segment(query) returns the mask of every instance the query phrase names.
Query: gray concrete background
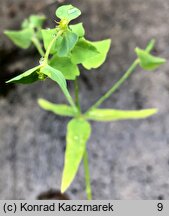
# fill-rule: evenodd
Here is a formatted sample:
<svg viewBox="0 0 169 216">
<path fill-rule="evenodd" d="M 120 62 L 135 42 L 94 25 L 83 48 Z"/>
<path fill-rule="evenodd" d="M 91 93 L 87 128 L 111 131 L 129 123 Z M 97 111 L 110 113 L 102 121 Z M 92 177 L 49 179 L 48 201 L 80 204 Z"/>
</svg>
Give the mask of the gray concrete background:
<svg viewBox="0 0 169 216">
<path fill-rule="evenodd" d="M 169 199 L 169 134 L 168 130 L 169 122 L 169 62 L 154 72 L 149 72 L 138 69 L 116 94 L 104 103 L 104 107 L 124 109 L 136 109 L 154 107 L 159 108 L 159 114 L 146 120 L 129 121 L 105 123 L 92 123 L 93 133 L 88 144 L 91 175 L 94 199 Z M 49 80 L 29 85 L 18 85 L 14 87 L 6 94 L 0 95 L 0 199 L 36 199 L 39 194 L 52 188 L 59 189 L 64 157 L 66 125 L 69 119 L 64 119 L 42 110 L 37 106 L 37 98 L 42 97 L 55 102 L 64 102 L 63 96 L 55 84 Z M 152 37 L 157 40 L 156 49 L 156 54 L 169 59 L 169 0 L 91 0 L 80 1 L 72 0 L 65 2 L 74 4 L 82 10 L 83 14 L 79 20 L 84 22 L 89 40 L 97 40 L 111 37 L 112 41 L 112 46 L 106 63 L 98 70 L 89 72 L 82 69 L 81 88 L 80 98 L 85 110 L 119 78 L 135 58 L 134 49 L 137 45 L 143 48 Z M 2 80 L 11 75 L 22 71 L 37 63 L 38 58 L 33 49 L 29 51 L 18 50 L 7 40 L 2 35 L 3 29 L 17 28 L 21 19 L 34 11 L 43 10 L 52 20 L 57 3 L 48 7 L 44 10 L 43 5 L 50 2 L 44 1 L 1 0 L 1 20 L 0 24 L 1 36 L 0 54 L 1 58 L 1 69 L 0 76 Z M 71 199 L 85 199 L 83 172 L 83 168 L 81 167 L 75 180 L 67 193 Z M 71 84 L 69 89 L 73 92 Z"/>
</svg>

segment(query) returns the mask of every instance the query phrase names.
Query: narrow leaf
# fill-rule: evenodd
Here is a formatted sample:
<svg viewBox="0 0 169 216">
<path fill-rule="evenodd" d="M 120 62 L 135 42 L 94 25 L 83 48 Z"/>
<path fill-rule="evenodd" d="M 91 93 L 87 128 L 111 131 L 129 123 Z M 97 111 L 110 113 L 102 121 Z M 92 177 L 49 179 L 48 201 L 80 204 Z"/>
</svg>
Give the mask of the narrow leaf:
<svg viewBox="0 0 169 216">
<path fill-rule="evenodd" d="M 62 20 L 65 19 L 69 21 L 73 20 L 74 19 L 75 19 L 81 15 L 81 11 L 77 8 L 71 5 L 66 5 L 59 7 L 56 11 L 56 16 Z"/>
<path fill-rule="evenodd" d="M 77 77 L 75 76 L 79 76 L 80 73 L 77 65 L 73 64 L 70 59 L 71 58 L 65 57 L 59 57 L 55 54 L 50 61 L 50 66 L 62 72 L 65 78 L 65 79 L 69 80 L 73 80 Z"/>
<path fill-rule="evenodd" d="M 51 79 L 57 83 L 58 83 L 58 84 L 62 90 L 64 94 L 68 100 L 71 104 L 72 106 L 73 104 L 71 98 L 71 97 L 67 88 L 67 84 L 65 79 L 63 75 L 59 70 L 55 69 L 48 65 L 47 65 L 41 69 L 41 72 L 46 75 Z"/>
<path fill-rule="evenodd" d="M 95 48 L 99 51 L 99 54 L 87 59 L 83 62 L 83 66 L 87 69 L 90 70 L 92 68 L 97 68 L 99 67 L 105 62 L 107 54 L 110 48 L 111 42 L 111 40 L 109 39 L 105 40 L 96 42 L 91 42 L 92 45 L 96 47 Z"/>
<path fill-rule="evenodd" d="M 140 49 L 141 48 L 136 48 L 135 50 L 137 54 L 140 61 L 140 66 L 145 70 L 150 70 L 150 71 L 155 69 L 158 68 L 158 67 L 166 62 L 167 61 L 163 58 L 156 57 L 150 54 L 144 50 Z"/>
<path fill-rule="evenodd" d="M 86 119 L 90 120 L 99 121 L 115 121 L 120 120 L 135 119 L 139 119 L 146 118 L 157 113 L 157 109 L 149 109 L 134 111 L 136 110 L 131 111 L 125 110 L 127 111 L 122 110 L 106 109 L 95 109 L 90 111 L 85 115 Z"/>
<path fill-rule="evenodd" d="M 85 35 L 85 31 L 82 23 L 77 23 L 79 24 L 70 25 L 69 27 L 73 33 L 74 33 L 80 37 L 83 37 Z"/>
<path fill-rule="evenodd" d="M 29 47 L 31 45 L 31 41 L 34 33 L 32 29 L 28 28 L 29 29 L 26 29 L 18 31 L 7 31 L 3 32 L 13 41 L 13 43 L 21 48 L 25 49 Z"/>
<path fill-rule="evenodd" d="M 40 72 L 44 74 L 57 83 L 58 83 L 58 84 L 63 92 L 65 96 L 71 105 L 76 111 L 76 108 L 71 96 L 68 90 L 66 81 L 62 73 L 58 70 L 48 65 L 47 65 L 43 67 L 42 67 Z"/>
<path fill-rule="evenodd" d="M 91 132 L 91 127 L 89 123 L 86 120 L 82 119 L 74 119 L 69 122 L 67 130 L 67 134 L 66 141 L 67 141 L 66 148 L 65 157 L 64 168 L 62 177 L 61 192 L 64 193 L 68 188 L 74 179 L 78 170 L 79 166 L 84 154 L 84 152 L 86 148 L 86 143 L 88 140 L 90 136 Z"/>
<path fill-rule="evenodd" d="M 38 67 L 35 67 L 15 77 L 6 82 L 7 83 L 16 83 L 27 84 L 32 83 L 38 80 L 39 80 L 39 76 L 37 72 L 40 68 L 40 66 L 36 66 Z"/>
<path fill-rule="evenodd" d="M 96 47 L 91 44 L 91 43 L 84 39 L 80 39 L 77 43 L 73 50 L 72 49 L 71 56 L 72 62 L 76 64 L 84 63 L 84 62 L 88 60 L 86 59 L 92 58 L 99 54 L 99 52 L 96 48 Z"/>
<path fill-rule="evenodd" d="M 55 104 L 48 101 L 44 99 L 38 99 L 38 102 L 39 106 L 45 110 L 50 111 L 56 114 L 62 116 L 66 116 L 73 117 L 77 114 L 76 113 L 72 107 L 67 105 L 61 104 Z"/>
<path fill-rule="evenodd" d="M 48 65 L 47 65 L 41 69 L 41 72 L 48 76 L 49 78 L 58 83 L 58 84 L 61 88 L 63 91 L 66 87 L 67 90 L 67 86 L 66 81 L 63 75 L 60 71 L 55 69 Z"/>
</svg>

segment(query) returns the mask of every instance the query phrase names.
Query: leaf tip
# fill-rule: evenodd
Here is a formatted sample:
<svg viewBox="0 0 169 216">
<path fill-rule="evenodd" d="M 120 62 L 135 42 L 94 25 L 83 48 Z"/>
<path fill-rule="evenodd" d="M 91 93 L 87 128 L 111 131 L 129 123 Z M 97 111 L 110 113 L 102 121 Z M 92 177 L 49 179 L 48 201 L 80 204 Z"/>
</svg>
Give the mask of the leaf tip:
<svg viewBox="0 0 169 216">
<path fill-rule="evenodd" d="M 149 43 L 152 43 L 150 44 L 155 45 L 156 41 L 156 39 L 154 38 L 152 38 Z"/>
<path fill-rule="evenodd" d="M 141 48 L 137 47 L 135 49 L 136 55 L 140 49 Z"/>
<path fill-rule="evenodd" d="M 41 98 L 40 97 L 37 101 L 39 105 L 43 102 L 43 99 Z"/>
<path fill-rule="evenodd" d="M 65 192 L 68 188 L 70 185 L 71 184 L 66 184 L 63 177 L 62 177 L 61 190 L 62 195 L 64 192 L 65 194 Z"/>
<path fill-rule="evenodd" d="M 40 98 L 37 100 L 38 105 L 42 108 L 44 109 L 45 107 L 45 103 L 46 101 L 44 99 Z"/>
<path fill-rule="evenodd" d="M 4 83 L 8 84 L 12 82 L 12 79 L 8 80 Z"/>
<path fill-rule="evenodd" d="M 66 191 L 64 187 L 63 188 L 61 184 L 61 192 L 62 194 Z"/>
<path fill-rule="evenodd" d="M 147 117 L 149 117 L 158 113 L 158 109 L 157 108 L 154 108 L 146 110 L 149 111 L 147 113 Z"/>
<path fill-rule="evenodd" d="M 4 32 L 3 30 L 3 34 L 7 36 L 9 39 L 10 37 L 10 31 L 9 30 L 5 30 Z"/>
<path fill-rule="evenodd" d="M 9 33 L 7 32 L 9 31 L 5 30 L 3 32 L 5 35 Z"/>
<path fill-rule="evenodd" d="M 154 114 L 158 113 L 159 110 L 157 108 L 153 108 L 152 110 L 152 114 Z"/>
</svg>

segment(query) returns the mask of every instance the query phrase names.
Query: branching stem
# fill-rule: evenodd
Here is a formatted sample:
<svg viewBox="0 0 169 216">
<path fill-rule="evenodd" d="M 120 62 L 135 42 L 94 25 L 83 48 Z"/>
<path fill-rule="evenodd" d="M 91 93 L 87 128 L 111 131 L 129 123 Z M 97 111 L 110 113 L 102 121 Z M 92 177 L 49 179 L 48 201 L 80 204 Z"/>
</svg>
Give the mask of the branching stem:
<svg viewBox="0 0 169 216">
<path fill-rule="evenodd" d="M 139 64 L 139 60 L 137 58 L 126 72 L 120 79 L 120 80 L 115 83 L 110 89 L 111 90 L 108 90 L 95 104 L 88 110 L 94 109 L 98 107 L 108 98 L 118 89 L 131 74 L 137 66 Z"/>
<path fill-rule="evenodd" d="M 120 79 L 120 80 L 115 83 L 110 89 L 110 90 L 107 91 L 94 105 L 90 107 L 88 111 L 86 113 L 93 109 L 97 108 L 98 107 L 107 99 L 117 90 L 119 89 L 119 88 L 128 78 L 134 71 L 139 64 L 139 59 L 136 59 L 125 73 Z M 145 50 L 149 53 L 154 47 L 155 41 L 154 39 L 150 41 Z"/>
</svg>

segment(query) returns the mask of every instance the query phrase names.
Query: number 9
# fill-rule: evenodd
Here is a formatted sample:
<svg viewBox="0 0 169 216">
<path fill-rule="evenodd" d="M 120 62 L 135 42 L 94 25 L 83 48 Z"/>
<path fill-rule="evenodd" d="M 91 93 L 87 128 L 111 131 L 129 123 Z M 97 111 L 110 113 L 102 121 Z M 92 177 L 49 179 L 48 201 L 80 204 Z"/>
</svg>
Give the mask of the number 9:
<svg viewBox="0 0 169 216">
<path fill-rule="evenodd" d="M 162 211 L 163 209 L 163 204 L 162 203 L 158 203 L 157 205 L 158 211 Z"/>
</svg>

